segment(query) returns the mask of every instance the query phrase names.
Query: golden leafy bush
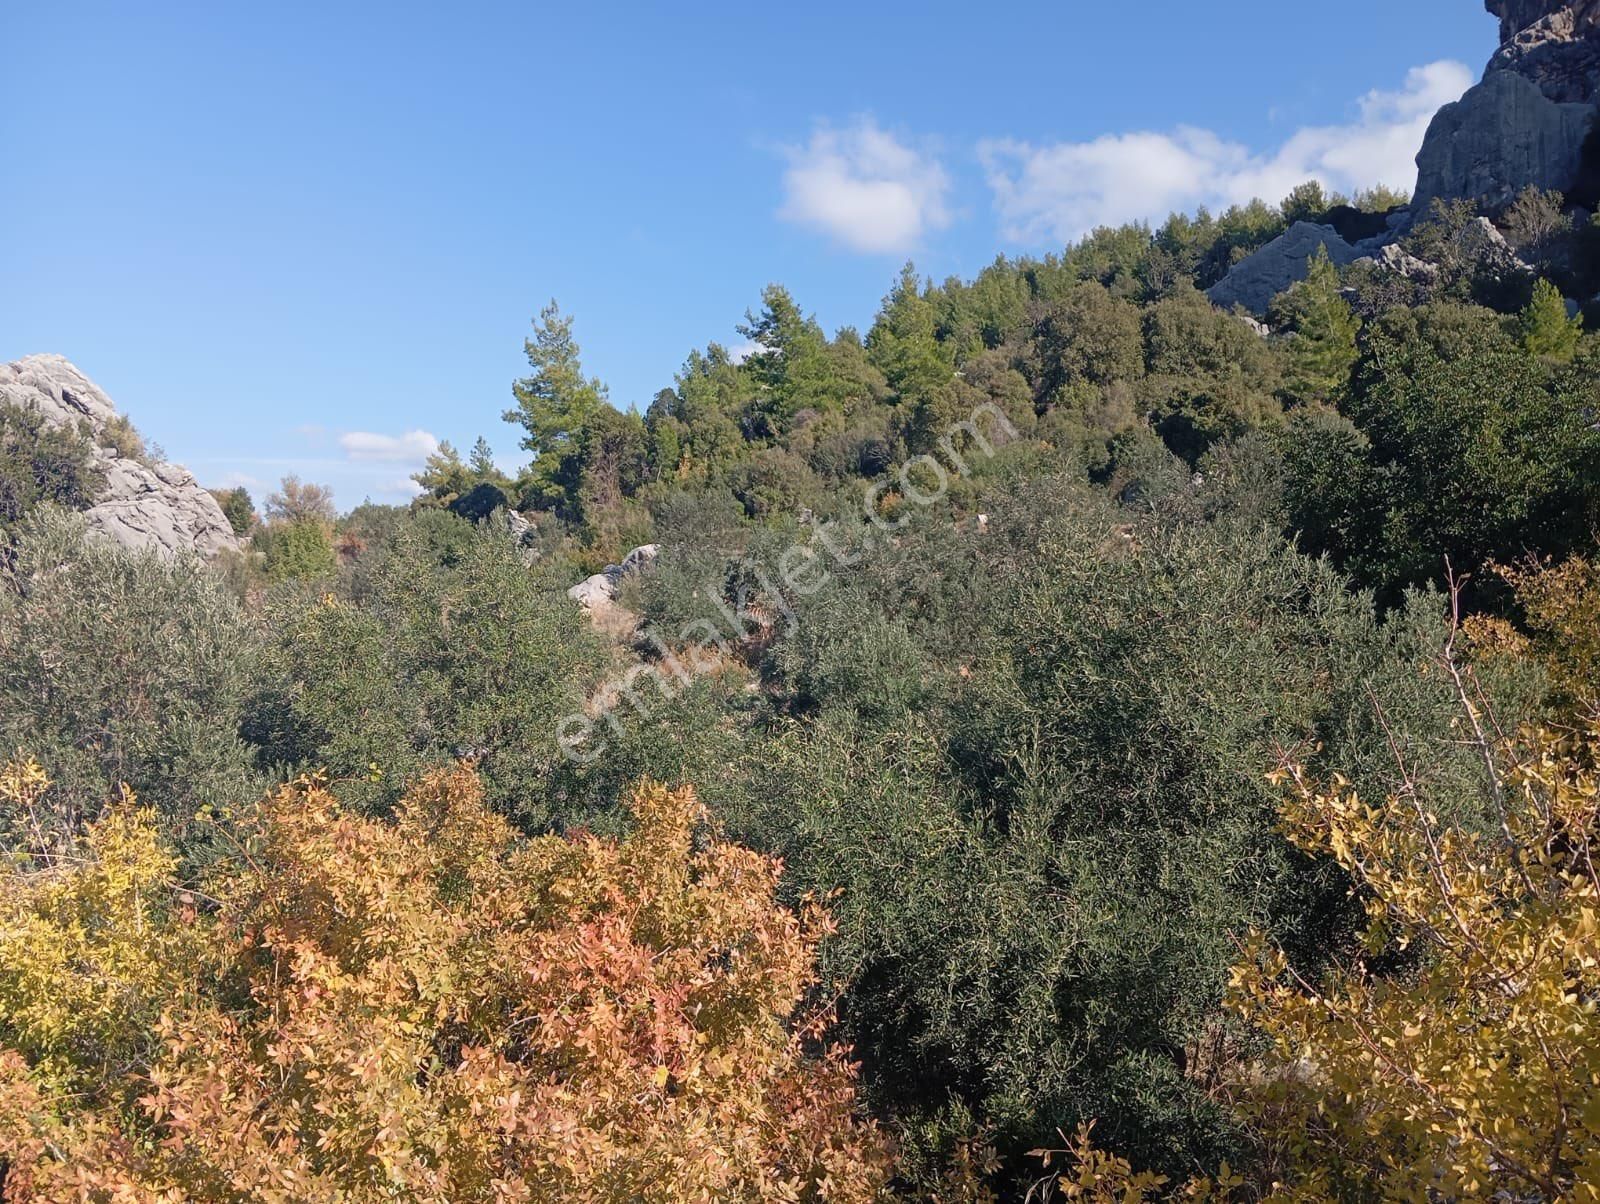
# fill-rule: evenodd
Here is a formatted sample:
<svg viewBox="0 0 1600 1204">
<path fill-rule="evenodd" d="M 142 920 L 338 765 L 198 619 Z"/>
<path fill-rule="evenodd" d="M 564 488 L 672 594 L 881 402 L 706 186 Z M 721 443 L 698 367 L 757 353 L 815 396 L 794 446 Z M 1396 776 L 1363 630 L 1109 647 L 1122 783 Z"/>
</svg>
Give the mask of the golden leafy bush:
<svg viewBox="0 0 1600 1204">
<path fill-rule="evenodd" d="M 1512 656 L 1531 653 L 1546 666 L 1560 700 L 1578 708 L 1594 705 L 1596 683 L 1600 683 L 1600 563 L 1575 556 L 1557 565 L 1529 562 L 1497 569 L 1500 576 L 1513 589 L 1527 635 L 1515 631 L 1502 621 L 1481 620 L 1477 637 L 1492 649 Z"/>
<path fill-rule="evenodd" d="M 777 863 L 731 844 L 694 840 L 701 812 L 693 792 L 645 784 L 632 797 L 637 830 L 621 842 L 587 835 L 521 840 L 483 805 L 476 775 L 460 768 L 431 775 L 410 792 L 393 823 L 345 813 L 323 781 L 305 778 L 270 795 L 241 838 L 230 868 L 196 894 L 181 889 L 148 817 L 128 801 L 95 826 L 79 856 L 15 865 L 0 880 L 0 1182 L 5 1200 L 688 1201 L 866 1201 L 881 1192 L 888 1159 L 877 1131 L 857 1117 L 854 1070 L 841 1049 L 825 1044 L 826 1008 L 805 1013 L 824 914 L 776 905 Z"/>
<path fill-rule="evenodd" d="M 1444 825 L 1408 790 L 1373 806 L 1338 779 L 1323 787 L 1290 770 L 1286 825 L 1291 839 L 1310 852 L 1332 856 L 1347 870 L 1366 899 L 1365 957 L 1315 983 L 1305 979 L 1259 935 L 1234 977 L 1233 1001 L 1272 1041 L 1277 1059 L 1255 1092 L 1269 1139 L 1283 1155 L 1286 1183 L 1273 1198 L 1300 1201 L 1340 1199 L 1593 1201 L 1600 1198 L 1600 882 L 1594 862 L 1600 794 L 1600 726 L 1590 722 L 1575 730 L 1534 730 L 1487 758 L 1496 821 L 1485 834 Z"/>
</svg>

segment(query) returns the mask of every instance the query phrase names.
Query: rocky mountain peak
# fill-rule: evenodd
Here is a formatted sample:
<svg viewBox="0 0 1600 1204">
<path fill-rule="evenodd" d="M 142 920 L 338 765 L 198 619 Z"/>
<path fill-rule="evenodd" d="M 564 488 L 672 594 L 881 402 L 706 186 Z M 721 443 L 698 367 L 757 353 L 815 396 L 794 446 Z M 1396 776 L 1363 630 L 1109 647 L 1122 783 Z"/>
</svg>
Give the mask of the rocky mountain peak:
<svg viewBox="0 0 1600 1204">
<path fill-rule="evenodd" d="M 107 435 L 108 427 L 120 417 L 110 398 L 66 358 L 59 355 L 31 355 L 0 366 L 0 401 L 36 410 L 52 425 L 83 426 L 88 432 L 97 463 L 105 474 L 106 487 L 86 514 L 90 528 L 124 546 L 137 549 L 152 548 L 167 556 L 191 551 L 209 557 L 240 544 L 216 500 L 182 466 L 124 454 Z"/>
<path fill-rule="evenodd" d="M 1488 71 L 1511 70 L 1529 79 L 1552 101 L 1560 103 L 1594 103 L 1600 99 L 1600 0 L 1486 0 L 1487 11 L 1501 19 L 1500 47 L 1490 62 Z"/>
<path fill-rule="evenodd" d="M 1500 39 L 1503 44 L 1512 42 L 1519 33 L 1537 24 L 1555 21 L 1566 21 L 1579 14 L 1574 10 L 1593 10 L 1597 6 L 1590 0 L 1486 0 L 1485 6 L 1488 12 L 1500 20 Z"/>
<path fill-rule="evenodd" d="M 1418 157 L 1419 179 L 1412 209 L 1420 217 L 1436 199 L 1473 201 L 1480 209 L 1495 210 L 1530 186 L 1569 194 L 1583 167 L 1583 147 L 1594 125 L 1600 93 L 1600 0 L 1486 0 L 1486 9 L 1501 21 L 1501 42 L 1481 81 L 1458 101 L 1443 107 L 1433 120 Z"/>
</svg>

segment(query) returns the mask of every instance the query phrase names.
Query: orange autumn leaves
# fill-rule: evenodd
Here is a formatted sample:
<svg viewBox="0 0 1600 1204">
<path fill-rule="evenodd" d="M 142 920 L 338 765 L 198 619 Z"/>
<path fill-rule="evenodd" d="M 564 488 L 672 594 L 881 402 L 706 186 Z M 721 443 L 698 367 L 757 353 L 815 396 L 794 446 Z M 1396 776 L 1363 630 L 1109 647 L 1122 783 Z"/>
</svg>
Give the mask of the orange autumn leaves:
<svg viewBox="0 0 1600 1204">
<path fill-rule="evenodd" d="M 853 1066 L 822 1040 L 827 1014 L 805 1012 L 824 915 L 776 905 L 777 863 L 724 842 L 695 843 L 701 811 L 692 791 L 643 785 L 632 798 L 637 828 L 627 840 L 520 838 L 484 807 L 475 775 L 459 768 L 430 775 L 410 793 L 393 823 L 345 813 L 323 783 L 304 779 L 272 794 L 204 895 L 182 892 L 148 814 L 124 805 L 92 831 L 83 855 L 0 870 L 0 1040 L 0 1171 L 6 1200 L 689 1201 L 861 1201 L 876 1198 L 888 1171 L 883 1140 L 857 1116 Z"/>
</svg>

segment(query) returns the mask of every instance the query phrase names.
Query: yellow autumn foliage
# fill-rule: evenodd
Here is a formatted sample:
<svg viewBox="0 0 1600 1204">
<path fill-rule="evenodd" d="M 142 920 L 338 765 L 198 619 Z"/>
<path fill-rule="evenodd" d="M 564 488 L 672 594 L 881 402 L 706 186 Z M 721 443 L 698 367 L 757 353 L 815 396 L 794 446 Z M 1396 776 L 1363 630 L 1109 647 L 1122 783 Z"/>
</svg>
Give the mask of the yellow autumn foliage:
<svg viewBox="0 0 1600 1204">
<path fill-rule="evenodd" d="M 1575 556 L 1559 564 L 1526 563 L 1498 568 L 1499 575 L 1512 589 L 1522 613 L 1523 632 L 1498 619 L 1480 619 L 1472 622 L 1473 641 L 1492 655 L 1519 656 L 1533 655 L 1546 666 L 1561 702 L 1581 708 L 1595 703 L 1596 683 L 1600 683 L 1600 563 Z"/>
<path fill-rule="evenodd" d="M 241 835 L 236 858 L 197 896 L 180 890 L 149 816 L 129 803 L 110 812 L 75 855 L 12 867 L 0 890 L 0 1196 L 9 1201 L 575 1201 L 871 1201 L 888 1173 L 884 1141 L 857 1115 L 853 1066 L 825 1040 L 826 1008 L 806 1009 L 824 914 L 776 905 L 777 863 L 722 841 L 695 842 L 701 811 L 693 792 L 646 784 L 632 798 L 637 830 L 622 842 L 585 835 L 522 840 L 484 806 L 475 774 L 463 767 L 433 774 L 411 791 L 393 823 L 345 813 L 323 781 L 306 778 L 273 793 Z"/>
<path fill-rule="evenodd" d="M 1491 752 L 1496 822 L 1486 834 L 1443 825 L 1410 790 L 1371 804 L 1339 778 L 1322 785 L 1287 770 L 1286 832 L 1303 850 L 1337 859 L 1366 899 L 1365 956 L 1316 981 L 1308 981 L 1259 933 L 1234 976 L 1232 1001 L 1272 1042 L 1275 1058 L 1251 1090 L 1268 1139 L 1283 1159 L 1283 1180 L 1272 1198 L 1287 1201 L 1600 1200 L 1600 879 L 1594 863 L 1600 795 L 1600 727 L 1591 721 L 1571 730 L 1540 729 Z"/>
</svg>

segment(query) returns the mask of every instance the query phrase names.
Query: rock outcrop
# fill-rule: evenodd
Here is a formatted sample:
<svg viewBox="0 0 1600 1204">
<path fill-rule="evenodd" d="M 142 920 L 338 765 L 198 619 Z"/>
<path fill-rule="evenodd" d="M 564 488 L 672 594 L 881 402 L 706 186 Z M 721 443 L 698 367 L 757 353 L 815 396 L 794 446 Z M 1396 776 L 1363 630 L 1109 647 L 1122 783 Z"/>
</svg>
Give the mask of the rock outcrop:
<svg viewBox="0 0 1600 1204">
<path fill-rule="evenodd" d="M 1511 70 L 1534 82 L 1545 96 L 1558 103 L 1600 103 L 1600 0 L 1486 0 L 1487 11 L 1500 18 L 1500 47 L 1489 63 L 1489 72 Z"/>
<path fill-rule="evenodd" d="M 1371 259 L 1379 267 L 1412 281 L 1422 284 L 1431 284 L 1438 278 L 1440 270 L 1438 265 L 1427 262 L 1409 253 L 1399 244 L 1390 244 L 1380 249 Z"/>
<path fill-rule="evenodd" d="M 622 582 L 626 577 L 641 572 L 653 564 L 659 553 L 659 545 L 651 544 L 635 548 L 626 555 L 620 565 L 609 565 L 600 573 L 595 574 L 568 589 L 568 597 L 590 611 L 597 611 L 614 604 Z"/>
<path fill-rule="evenodd" d="M 1528 186 L 1567 192 L 1579 174 L 1584 143 L 1597 112 L 1592 104 L 1551 100 L 1533 81 L 1513 70 L 1490 71 L 1483 82 L 1437 112 L 1417 157 L 1418 183 L 1412 211 L 1425 216 L 1435 199 L 1467 199 L 1486 209 L 1506 205 Z"/>
<path fill-rule="evenodd" d="M 131 549 L 153 548 L 167 556 L 190 551 L 208 557 L 240 545 L 216 500 L 184 468 L 171 463 L 149 462 L 123 455 L 104 438 L 108 427 L 119 418 L 111 400 L 70 362 L 60 355 L 34 355 L 0 366 L 0 401 L 32 408 L 54 425 L 84 425 L 95 447 L 94 456 L 106 479 L 105 488 L 85 516 L 90 528 Z"/>
<path fill-rule="evenodd" d="M 1342 238 L 1333 227 L 1301 221 L 1291 226 L 1289 230 L 1234 266 L 1226 277 L 1209 289 L 1207 295 L 1215 305 L 1226 309 L 1240 304 L 1256 315 L 1264 315 L 1277 295 L 1307 276 L 1309 260 L 1322 247 L 1336 266 L 1344 266 L 1361 257 L 1361 252 Z"/>
<path fill-rule="evenodd" d="M 1419 179 L 1411 210 L 1419 217 L 1425 215 L 1435 199 L 1471 201 L 1484 210 L 1503 206 L 1529 185 L 1568 193 L 1581 172 L 1584 145 L 1594 124 L 1600 93 L 1600 0 L 1485 0 L 1488 11 L 1501 19 L 1501 46 L 1491 60 L 1481 83 L 1435 115 L 1418 156 Z"/>
</svg>

